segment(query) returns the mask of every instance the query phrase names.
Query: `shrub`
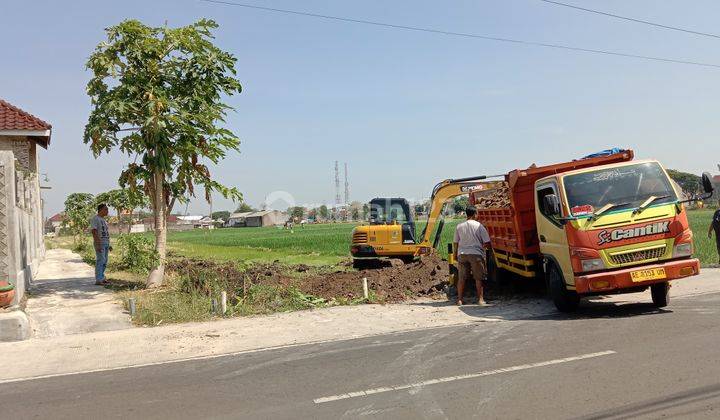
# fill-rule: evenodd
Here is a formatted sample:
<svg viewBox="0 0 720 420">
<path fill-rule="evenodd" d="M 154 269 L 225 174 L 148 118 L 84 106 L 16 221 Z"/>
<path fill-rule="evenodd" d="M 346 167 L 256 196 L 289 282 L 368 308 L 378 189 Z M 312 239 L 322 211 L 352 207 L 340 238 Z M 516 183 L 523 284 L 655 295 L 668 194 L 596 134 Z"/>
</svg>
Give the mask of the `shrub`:
<svg viewBox="0 0 720 420">
<path fill-rule="evenodd" d="M 91 241 L 87 238 L 79 237 L 75 237 L 73 243 L 72 250 L 77 253 L 82 254 L 88 253 L 92 251 L 92 246 Z"/>
<path fill-rule="evenodd" d="M 117 242 L 119 253 L 119 268 L 127 271 L 144 274 L 148 273 L 151 269 L 157 265 L 158 261 L 158 257 L 152 239 L 142 235 L 132 234 L 119 235 Z"/>
</svg>

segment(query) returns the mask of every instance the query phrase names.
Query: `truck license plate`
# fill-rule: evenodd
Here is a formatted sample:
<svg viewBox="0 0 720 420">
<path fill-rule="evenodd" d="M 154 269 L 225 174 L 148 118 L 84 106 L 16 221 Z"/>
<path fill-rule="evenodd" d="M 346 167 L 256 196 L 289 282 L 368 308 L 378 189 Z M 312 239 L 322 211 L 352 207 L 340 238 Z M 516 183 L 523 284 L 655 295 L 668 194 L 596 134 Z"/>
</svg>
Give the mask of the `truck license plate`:
<svg viewBox="0 0 720 420">
<path fill-rule="evenodd" d="M 633 282 L 641 282 L 646 281 L 666 278 L 666 273 L 664 268 L 654 268 L 652 269 L 647 269 L 635 271 L 631 272 L 631 277 Z"/>
</svg>

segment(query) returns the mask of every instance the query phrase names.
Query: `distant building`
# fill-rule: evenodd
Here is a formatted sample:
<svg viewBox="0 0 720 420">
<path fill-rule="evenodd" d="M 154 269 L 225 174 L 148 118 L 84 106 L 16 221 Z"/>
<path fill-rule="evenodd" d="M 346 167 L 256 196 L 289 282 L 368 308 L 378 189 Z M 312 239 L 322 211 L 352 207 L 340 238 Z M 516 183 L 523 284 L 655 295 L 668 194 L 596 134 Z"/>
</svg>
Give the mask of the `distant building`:
<svg viewBox="0 0 720 420">
<path fill-rule="evenodd" d="M 184 216 L 177 216 L 177 224 L 182 225 L 192 225 L 199 224 L 200 222 L 203 218 L 203 216 L 199 215 L 188 215 Z"/>
<path fill-rule="evenodd" d="M 48 219 L 45 225 L 45 233 L 56 233 L 62 225 L 62 224 L 65 219 L 65 214 L 61 212 L 54 215 Z"/>
<path fill-rule="evenodd" d="M 261 211 L 236 213 L 232 214 L 227 221 L 226 226 L 231 227 L 257 227 L 283 225 L 288 218 L 287 213 L 277 210 L 265 210 Z"/>
</svg>

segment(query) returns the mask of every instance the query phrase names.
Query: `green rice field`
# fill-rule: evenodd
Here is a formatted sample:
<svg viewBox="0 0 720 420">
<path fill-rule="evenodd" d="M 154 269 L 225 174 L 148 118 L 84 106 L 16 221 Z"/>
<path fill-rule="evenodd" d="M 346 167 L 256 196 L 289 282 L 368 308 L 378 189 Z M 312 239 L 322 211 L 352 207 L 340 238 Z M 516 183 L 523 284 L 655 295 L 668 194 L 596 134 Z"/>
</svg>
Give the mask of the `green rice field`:
<svg viewBox="0 0 720 420">
<path fill-rule="evenodd" d="M 337 223 L 335 224 L 320 224 L 301 227 L 297 226 L 292 230 L 274 227 L 252 228 L 229 228 L 213 230 L 197 230 L 181 232 L 171 232 L 168 236 L 168 244 L 171 251 L 182 256 L 223 260 L 270 261 L 279 260 L 283 263 L 321 265 L 335 264 L 349 257 L 349 248 L 352 229 L 358 224 L 350 223 Z M 451 242 L 455 227 L 460 220 L 448 220 L 443 231 L 441 244 Z M 424 221 L 417 225 L 418 236 L 424 227 Z M 440 250 L 446 254 L 444 245 Z"/>
<path fill-rule="evenodd" d="M 295 227 L 292 231 L 276 227 L 254 228 L 232 228 L 213 230 L 199 230 L 170 233 L 168 239 L 170 250 L 176 254 L 183 256 L 221 260 L 269 261 L 278 260 L 285 263 L 296 264 L 326 265 L 335 264 L 349 257 L 349 247 L 351 232 L 355 224 L 349 223 L 309 225 L 303 227 Z M 713 210 L 695 210 L 688 213 L 692 228 L 695 234 L 695 253 L 705 266 L 717 265 L 717 256 L 714 239 L 707 239 L 707 231 Z M 457 219 L 449 219 L 446 223 L 440 244 L 440 252 L 446 256 L 446 244 L 451 242 L 455 226 L 461 221 Z M 417 229 L 418 236 L 422 230 L 424 223 L 420 222 Z"/>
<path fill-rule="evenodd" d="M 718 256 L 714 236 L 711 240 L 707 237 L 707 233 L 712 217 L 714 210 L 694 210 L 688 212 L 688 216 L 694 235 L 695 256 L 700 259 L 702 265 L 706 267 L 713 266 L 718 267 Z"/>
</svg>

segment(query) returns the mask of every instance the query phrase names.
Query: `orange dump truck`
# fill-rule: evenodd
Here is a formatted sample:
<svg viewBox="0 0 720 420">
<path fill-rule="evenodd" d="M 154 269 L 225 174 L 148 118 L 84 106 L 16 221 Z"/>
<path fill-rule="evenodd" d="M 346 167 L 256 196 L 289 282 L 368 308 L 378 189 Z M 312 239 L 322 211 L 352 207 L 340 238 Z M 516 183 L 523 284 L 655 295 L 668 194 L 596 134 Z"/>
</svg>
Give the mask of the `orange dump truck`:
<svg viewBox="0 0 720 420">
<path fill-rule="evenodd" d="M 697 275 L 699 271 L 699 261 L 693 257 L 692 235 L 679 189 L 658 161 L 634 161 L 632 150 L 623 150 L 558 164 L 511 171 L 505 175 L 507 197 L 503 207 L 479 208 L 479 219 L 489 231 L 492 251 L 488 253 L 488 270 L 492 281 L 508 271 L 530 279 L 543 279 L 557 308 L 562 311 L 575 310 L 582 296 L 635 292 L 650 288 L 653 302 L 659 307 L 667 306 L 669 298 L 669 281 Z M 470 193 L 470 204 L 482 202 L 487 190 Z M 703 176 L 706 198 L 712 193 L 712 187 L 707 177 Z"/>
</svg>

